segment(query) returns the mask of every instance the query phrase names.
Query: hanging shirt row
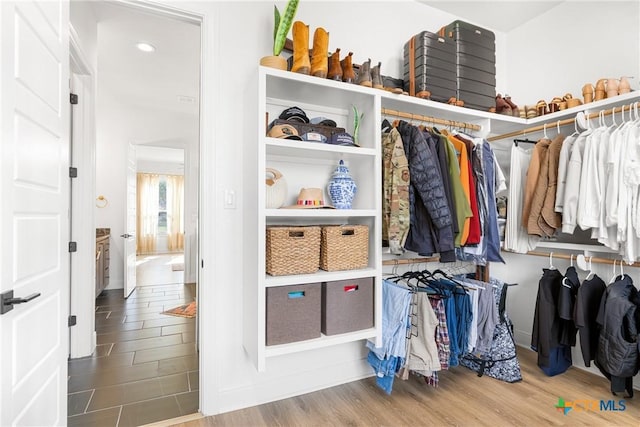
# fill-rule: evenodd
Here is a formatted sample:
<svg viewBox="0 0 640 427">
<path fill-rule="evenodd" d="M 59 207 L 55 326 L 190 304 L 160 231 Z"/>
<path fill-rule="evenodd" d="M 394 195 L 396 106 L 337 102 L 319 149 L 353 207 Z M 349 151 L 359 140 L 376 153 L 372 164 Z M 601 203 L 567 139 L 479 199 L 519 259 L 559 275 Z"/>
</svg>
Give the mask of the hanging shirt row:
<svg viewBox="0 0 640 427">
<path fill-rule="evenodd" d="M 592 239 L 620 253 L 629 264 L 640 258 L 640 216 L 638 210 L 640 175 L 640 122 L 632 121 L 607 126 L 601 119 L 601 125 L 566 137 L 559 135 L 552 140 L 546 137 L 539 140 L 531 150 L 513 146 L 511 156 L 509 207 L 505 245 L 506 249 L 522 253 L 532 250 L 540 237 L 551 237 L 558 232 L 574 234 L 577 227 L 589 233 Z"/>
<path fill-rule="evenodd" d="M 457 259 L 470 260 L 483 265 L 491 261 L 504 262 L 500 254 L 500 241 L 497 218 L 496 193 L 506 189 L 504 176 L 487 141 L 456 132 L 441 131 L 414 126 L 402 120 L 393 127 L 385 120 L 383 124 L 382 142 L 383 156 L 383 241 L 388 244 L 391 253 L 399 255 L 406 249 L 427 257 L 439 252 L 441 262 L 453 262 Z"/>
<path fill-rule="evenodd" d="M 409 378 L 409 372 L 424 378 L 426 383 L 437 388 L 439 382 L 438 372 L 460 365 L 507 382 L 515 382 L 521 379 L 520 367 L 516 356 L 515 345 L 511 331 L 512 326 L 504 310 L 507 286 L 496 280 L 487 283 L 460 276 L 451 277 L 438 270 L 433 273 L 426 271 L 408 272 L 399 277 L 383 280 L 382 346 L 377 348 L 371 340 L 366 343 L 369 349 L 368 360 L 377 375 L 377 384 L 390 395 L 395 377 L 405 380 Z"/>
</svg>

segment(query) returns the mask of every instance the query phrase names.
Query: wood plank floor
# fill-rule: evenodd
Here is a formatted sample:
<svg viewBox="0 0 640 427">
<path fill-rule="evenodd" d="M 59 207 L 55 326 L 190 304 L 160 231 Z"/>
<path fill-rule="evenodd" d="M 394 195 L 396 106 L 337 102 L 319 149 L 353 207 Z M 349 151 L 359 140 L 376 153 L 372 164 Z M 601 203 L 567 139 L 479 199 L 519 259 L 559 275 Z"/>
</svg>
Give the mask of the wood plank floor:
<svg viewBox="0 0 640 427">
<path fill-rule="evenodd" d="M 195 340 L 195 318 L 185 318 L 166 315 L 161 312 L 191 301 L 195 298 L 195 285 L 170 284 L 138 287 L 128 299 L 124 300 L 122 289 L 104 291 L 96 300 L 96 321 L 97 347 L 93 357 L 69 360 L 68 397 L 68 426 L 136 426 L 198 412 L 199 403 L 199 369 Z"/>
<path fill-rule="evenodd" d="M 626 409 L 622 411 L 589 411 L 571 410 L 565 415 L 555 407 L 560 396 L 566 401 L 615 399 L 617 409 L 619 399 L 611 395 L 608 382 L 604 378 L 576 368 L 571 368 L 564 374 L 553 377 L 546 377 L 536 365 L 536 354 L 528 349 L 517 348 L 524 381 L 510 384 L 488 377 L 480 377 L 465 367 L 456 367 L 440 374 L 440 385 L 437 389 L 426 385 L 423 380 L 413 376 L 407 381 L 395 380 L 392 395 L 387 395 L 376 385 L 373 377 L 316 392 L 241 410 L 176 424 L 181 427 L 240 426 L 491 426 L 640 426 L 640 396 L 625 400 Z"/>
</svg>

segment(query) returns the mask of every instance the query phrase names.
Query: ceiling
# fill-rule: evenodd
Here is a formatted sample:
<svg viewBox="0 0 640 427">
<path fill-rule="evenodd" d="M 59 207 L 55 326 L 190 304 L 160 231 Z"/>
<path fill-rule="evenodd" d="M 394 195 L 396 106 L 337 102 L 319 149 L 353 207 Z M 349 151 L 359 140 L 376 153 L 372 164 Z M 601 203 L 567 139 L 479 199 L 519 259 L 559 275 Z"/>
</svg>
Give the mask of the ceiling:
<svg viewBox="0 0 640 427">
<path fill-rule="evenodd" d="M 98 23 L 98 78 L 101 91 L 107 91 L 114 97 L 135 106 L 187 114 L 199 114 L 200 54 L 200 27 L 186 22 L 167 18 L 125 6 L 103 1 L 92 2 Z M 146 53 L 136 48 L 135 44 L 142 41 L 149 43 L 156 47 L 156 52 Z"/>
<path fill-rule="evenodd" d="M 515 0 L 487 1 L 473 0 L 467 1 L 445 0 L 417 0 L 418 2 L 455 15 L 463 20 L 469 21 L 477 25 L 496 31 L 507 32 L 564 2 L 563 1 L 531 0 Z"/>
</svg>

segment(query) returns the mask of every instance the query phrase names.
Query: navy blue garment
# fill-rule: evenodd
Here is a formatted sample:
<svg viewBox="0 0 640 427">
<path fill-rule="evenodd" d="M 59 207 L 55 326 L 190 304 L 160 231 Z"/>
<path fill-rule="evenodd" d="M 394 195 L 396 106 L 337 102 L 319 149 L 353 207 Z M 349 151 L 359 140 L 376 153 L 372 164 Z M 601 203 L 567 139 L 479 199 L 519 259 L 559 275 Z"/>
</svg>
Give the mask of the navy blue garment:
<svg viewBox="0 0 640 427">
<path fill-rule="evenodd" d="M 540 366 L 541 370 L 548 376 L 553 376 L 564 373 L 572 364 L 571 347 L 566 345 L 560 345 L 550 350 L 547 364 L 543 366 Z"/>
<path fill-rule="evenodd" d="M 443 179 L 438 167 L 438 158 L 425 139 L 423 133 L 416 127 L 404 121 L 400 121 L 397 128 L 401 135 L 406 156 L 409 163 L 410 177 L 409 195 L 410 209 L 410 226 L 405 245 L 405 249 L 421 254 L 428 255 L 440 253 L 442 260 L 447 259 L 455 262 L 454 247 L 454 238 L 451 224 L 452 218 L 444 188 Z"/>
<path fill-rule="evenodd" d="M 456 301 L 454 296 L 456 284 L 440 278 L 436 283 L 444 302 L 447 327 L 450 341 L 450 347 L 449 366 L 458 366 L 459 362 L 459 357 L 465 349 L 461 348 L 459 344 L 459 328 Z"/>
<path fill-rule="evenodd" d="M 497 209 L 495 191 L 496 184 L 495 179 L 495 172 L 494 155 L 489 143 L 485 140 L 482 145 L 483 147 L 483 154 L 482 156 L 486 181 L 487 197 L 488 206 L 487 207 L 487 222 L 485 226 L 486 235 L 485 236 L 487 247 L 487 261 L 492 262 L 505 262 L 500 253 L 500 238 L 497 217 Z"/>
<path fill-rule="evenodd" d="M 471 308 L 471 301 L 469 295 L 464 290 L 457 288 L 454 293 L 453 298 L 455 302 L 457 321 L 457 343 L 459 351 L 458 355 L 462 356 L 467 352 L 471 323 L 473 319 L 473 314 Z"/>
</svg>

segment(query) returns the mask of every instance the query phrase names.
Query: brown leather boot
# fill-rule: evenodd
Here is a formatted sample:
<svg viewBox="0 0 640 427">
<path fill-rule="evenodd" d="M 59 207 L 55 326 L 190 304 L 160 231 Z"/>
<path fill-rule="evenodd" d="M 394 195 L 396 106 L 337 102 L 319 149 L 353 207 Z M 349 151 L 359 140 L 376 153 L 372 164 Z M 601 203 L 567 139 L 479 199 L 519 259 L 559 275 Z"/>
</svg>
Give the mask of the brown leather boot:
<svg viewBox="0 0 640 427">
<path fill-rule="evenodd" d="M 293 64 L 291 70 L 293 72 L 309 75 L 310 71 L 309 46 L 309 26 L 300 21 L 295 21 L 292 28 L 293 44 Z"/>
<path fill-rule="evenodd" d="M 357 84 L 362 85 L 368 87 L 372 87 L 372 80 L 370 68 L 371 60 L 369 57 L 368 61 L 364 62 L 360 67 L 358 73 Z"/>
<path fill-rule="evenodd" d="M 327 77 L 328 69 L 328 56 L 329 34 L 324 28 L 320 27 L 314 31 L 313 48 L 311 62 L 311 74 L 316 77 L 325 78 Z"/>
<path fill-rule="evenodd" d="M 372 85 L 374 88 L 383 89 L 383 86 L 380 71 L 381 66 L 381 62 L 380 61 L 377 65 L 372 68 L 371 69 Z"/>
<path fill-rule="evenodd" d="M 511 101 L 511 97 L 509 95 L 505 94 L 504 101 L 511 107 L 512 113 L 513 116 L 518 117 L 520 116 L 520 111 L 517 105 L 515 104 Z"/>
<path fill-rule="evenodd" d="M 340 48 L 337 48 L 335 52 L 330 56 L 329 61 L 329 71 L 326 77 L 332 80 L 342 81 L 343 73 L 339 58 L 340 54 Z"/>
<path fill-rule="evenodd" d="M 342 81 L 349 83 L 355 83 L 356 77 L 355 72 L 352 65 L 352 60 L 353 52 L 349 52 L 349 54 L 343 59 L 340 62 L 342 70 Z"/>
</svg>

